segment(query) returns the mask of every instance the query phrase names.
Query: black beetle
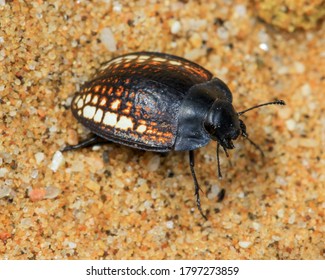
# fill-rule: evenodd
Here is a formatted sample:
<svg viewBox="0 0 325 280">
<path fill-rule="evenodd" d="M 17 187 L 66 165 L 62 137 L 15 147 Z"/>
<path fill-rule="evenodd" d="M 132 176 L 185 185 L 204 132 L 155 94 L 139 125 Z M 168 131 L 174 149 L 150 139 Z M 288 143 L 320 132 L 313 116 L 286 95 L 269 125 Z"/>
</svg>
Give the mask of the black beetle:
<svg viewBox="0 0 325 280">
<path fill-rule="evenodd" d="M 232 93 L 224 82 L 217 78 L 213 78 L 211 73 L 197 64 L 182 58 L 168 54 L 152 52 L 138 52 L 120 56 L 105 63 L 93 79 L 83 85 L 80 91 L 73 98 L 71 107 L 74 117 L 96 135 L 77 145 L 65 147 L 63 151 L 80 148 L 111 141 L 139 149 L 161 152 L 176 151 L 189 151 L 190 168 L 194 181 L 197 206 L 202 216 L 206 218 L 201 208 L 199 192 L 200 188 L 194 170 L 194 150 L 206 145 L 212 140 L 217 141 L 217 156 L 219 177 L 221 177 L 219 158 L 219 147 L 221 146 L 227 154 L 227 150 L 234 148 L 233 140 L 235 140 L 241 135 L 247 139 L 261 151 L 257 145 L 248 138 L 245 123 L 238 117 L 248 111 L 258 107 L 273 104 L 285 105 L 284 101 L 280 100 L 258 105 L 241 112 L 237 113 L 232 104 Z"/>
</svg>

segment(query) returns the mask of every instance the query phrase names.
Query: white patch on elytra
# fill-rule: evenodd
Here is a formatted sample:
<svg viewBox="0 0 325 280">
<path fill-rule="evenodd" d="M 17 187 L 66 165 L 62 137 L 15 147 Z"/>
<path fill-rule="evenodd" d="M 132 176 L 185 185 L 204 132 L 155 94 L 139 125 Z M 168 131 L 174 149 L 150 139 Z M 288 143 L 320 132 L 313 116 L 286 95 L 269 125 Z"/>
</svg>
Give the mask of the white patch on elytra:
<svg viewBox="0 0 325 280">
<path fill-rule="evenodd" d="M 90 94 L 88 94 L 86 98 L 85 103 L 89 103 L 89 102 L 91 99 L 92 95 Z"/>
<path fill-rule="evenodd" d="M 117 114 L 109 112 L 106 112 L 103 120 L 103 124 L 110 126 L 115 126 L 117 122 Z"/>
<path fill-rule="evenodd" d="M 112 102 L 110 107 L 112 107 L 110 108 L 114 110 L 118 109 L 121 103 L 121 100 L 115 99 L 117 100 L 115 100 Z"/>
<path fill-rule="evenodd" d="M 135 61 L 139 62 L 143 62 L 149 59 L 150 57 L 151 56 L 141 55 L 137 58 L 137 60 Z"/>
<path fill-rule="evenodd" d="M 152 59 L 153 61 L 164 62 L 167 60 L 164 58 L 158 57 L 156 57 Z"/>
<path fill-rule="evenodd" d="M 172 60 L 170 60 L 169 63 L 173 65 L 178 65 L 176 66 L 182 65 L 182 63 L 178 61 Z"/>
<path fill-rule="evenodd" d="M 105 106 L 107 101 L 107 99 L 105 98 L 103 98 L 100 103 L 99 105 L 101 106 Z"/>
<path fill-rule="evenodd" d="M 146 125 L 139 125 L 136 130 L 138 133 L 144 133 L 146 131 L 147 127 Z"/>
<path fill-rule="evenodd" d="M 83 117 L 84 117 L 88 119 L 92 119 L 94 116 L 96 111 L 96 107 L 94 106 L 90 106 L 88 105 L 84 107 L 83 112 Z"/>
<path fill-rule="evenodd" d="M 94 117 L 94 121 L 99 123 L 100 122 L 101 122 L 103 114 L 103 110 L 102 109 L 98 109 Z"/>
<path fill-rule="evenodd" d="M 78 102 L 77 100 L 77 108 L 79 109 L 83 107 L 84 106 L 84 102 L 82 98 L 79 98 Z"/>
<path fill-rule="evenodd" d="M 139 56 L 135 55 L 130 55 L 123 57 L 125 58 L 125 62 L 128 62 L 137 58 Z"/>
<path fill-rule="evenodd" d="M 92 100 L 92 104 L 96 105 L 98 101 L 98 95 L 95 95 Z"/>
<path fill-rule="evenodd" d="M 116 125 L 116 128 L 123 129 L 121 130 L 126 130 L 130 128 L 132 129 L 134 124 L 133 125 L 132 119 L 125 116 L 121 116 L 119 120 Z"/>
</svg>

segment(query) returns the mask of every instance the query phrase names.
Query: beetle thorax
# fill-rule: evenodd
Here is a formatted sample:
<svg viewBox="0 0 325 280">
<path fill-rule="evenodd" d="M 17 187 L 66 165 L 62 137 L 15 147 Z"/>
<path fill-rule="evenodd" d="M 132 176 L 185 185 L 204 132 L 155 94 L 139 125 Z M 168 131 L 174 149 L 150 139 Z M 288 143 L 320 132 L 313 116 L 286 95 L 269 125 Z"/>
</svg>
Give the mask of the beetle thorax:
<svg viewBox="0 0 325 280">
<path fill-rule="evenodd" d="M 233 149 L 234 147 L 232 140 L 236 140 L 241 133 L 241 127 L 239 118 L 237 113 L 231 103 L 227 101 L 223 100 L 216 100 L 213 104 L 208 112 L 204 121 L 204 127 L 208 134 L 210 135 L 211 139 L 216 141 L 222 146 L 227 149 Z"/>
</svg>

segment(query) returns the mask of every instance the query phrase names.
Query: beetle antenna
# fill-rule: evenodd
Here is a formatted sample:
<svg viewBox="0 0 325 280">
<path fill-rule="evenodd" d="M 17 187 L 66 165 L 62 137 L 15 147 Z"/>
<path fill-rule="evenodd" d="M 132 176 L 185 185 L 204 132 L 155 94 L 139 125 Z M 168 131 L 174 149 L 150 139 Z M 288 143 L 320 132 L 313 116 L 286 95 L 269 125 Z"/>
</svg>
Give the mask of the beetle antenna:
<svg viewBox="0 0 325 280">
<path fill-rule="evenodd" d="M 265 158 L 264 152 L 263 151 L 258 144 L 257 144 L 249 138 L 247 134 L 243 137 L 246 139 L 250 142 L 250 144 L 256 148 L 260 153 L 263 159 Z"/>
<path fill-rule="evenodd" d="M 286 105 L 286 103 L 282 100 L 275 100 L 277 101 L 269 102 L 265 103 L 254 106 L 243 111 L 237 113 L 238 115 L 239 116 L 240 116 L 249 111 L 263 106 L 274 105 Z"/>
<path fill-rule="evenodd" d="M 226 148 L 222 146 L 227 158 L 229 158 L 229 155 Z"/>
</svg>

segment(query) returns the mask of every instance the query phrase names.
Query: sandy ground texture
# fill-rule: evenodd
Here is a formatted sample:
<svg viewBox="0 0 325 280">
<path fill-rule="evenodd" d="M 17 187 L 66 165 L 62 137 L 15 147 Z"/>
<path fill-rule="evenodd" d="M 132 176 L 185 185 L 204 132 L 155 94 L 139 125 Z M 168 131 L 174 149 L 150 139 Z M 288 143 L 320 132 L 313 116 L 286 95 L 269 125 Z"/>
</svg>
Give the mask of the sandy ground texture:
<svg viewBox="0 0 325 280">
<path fill-rule="evenodd" d="M 325 259 L 325 209 L 325 166 L 324 157 L 325 135 L 325 23 L 320 21 L 313 29 L 287 32 L 257 18 L 255 8 L 249 1 L 54 1 L 0 1 L 0 7 L 0 226 L 0 259 Z M 60 154 L 59 150 L 87 137 L 89 132 L 76 121 L 68 107 L 72 96 L 85 81 L 89 80 L 101 64 L 115 56 L 141 50 L 165 52 L 185 57 L 198 63 L 226 82 L 233 92 L 235 108 L 240 111 L 250 106 L 276 99 L 284 99 L 287 107 L 272 106 L 250 112 L 243 116 L 249 135 L 265 151 L 265 161 L 261 160 L 259 153 L 246 141 L 239 138 L 230 154 L 232 167 L 223 153 L 220 160 L 224 179 L 217 179 L 216 142 L 196 151 L 196 171 L 202 190 L 202 206 L 208 217 L 208 222 L 202 218 L 196 208 L 193 185 L 187 153 L 173 152 L 166 155 L 141 151 L 114 144 Z M 227 191 L 224 200 L 218 203 L 218 193 L 223 188 Z"/>
</svg>

